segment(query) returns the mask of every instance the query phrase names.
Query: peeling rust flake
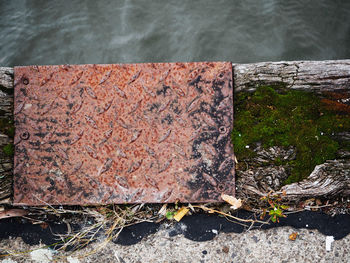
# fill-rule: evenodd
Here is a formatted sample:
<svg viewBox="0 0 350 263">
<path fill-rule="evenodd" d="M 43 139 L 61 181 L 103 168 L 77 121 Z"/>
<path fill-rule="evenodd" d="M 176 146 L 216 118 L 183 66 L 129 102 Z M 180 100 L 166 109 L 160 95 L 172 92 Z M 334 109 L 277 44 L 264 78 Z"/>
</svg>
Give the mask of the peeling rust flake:
<svg viewBox="0 0 350 263">
<path fill-rule="evenodd" d="M 130 203 L 217 202 L 222 201 L 221 194 L 234 195 L 234 157 L 230 136 L 233 126 L 233 95 L 231 62 L 202 62 L 198 63 L 167 63 L 91 65 L 39 66 L 14 67 L 15 88 L 14 95 L 15 144 L 14 205 L 90 205 L 120 203 Z"/>
</svg>

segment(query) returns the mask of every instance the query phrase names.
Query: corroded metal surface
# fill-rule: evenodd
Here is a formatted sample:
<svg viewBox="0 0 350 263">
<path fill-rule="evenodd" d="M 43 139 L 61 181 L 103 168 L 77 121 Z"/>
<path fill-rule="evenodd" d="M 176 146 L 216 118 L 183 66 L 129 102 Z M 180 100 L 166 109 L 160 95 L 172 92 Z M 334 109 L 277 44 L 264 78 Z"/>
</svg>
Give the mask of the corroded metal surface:
<svg viewBox="0 0 350 263">
<path fill-rule="evenodd" d="M 197 202 L 220 201 L 220 193 L 234 195 L 234 160 L 230 136 L 233 120 L 232 63 L 165 63 L 159 64 L 32 66 L 15 68 L 15 105 L 14 110 L 16 130 L 15 139 L 14 204 L 42 205 L 47 204 L 83 204 L 165 202 Z"/>
</svg>

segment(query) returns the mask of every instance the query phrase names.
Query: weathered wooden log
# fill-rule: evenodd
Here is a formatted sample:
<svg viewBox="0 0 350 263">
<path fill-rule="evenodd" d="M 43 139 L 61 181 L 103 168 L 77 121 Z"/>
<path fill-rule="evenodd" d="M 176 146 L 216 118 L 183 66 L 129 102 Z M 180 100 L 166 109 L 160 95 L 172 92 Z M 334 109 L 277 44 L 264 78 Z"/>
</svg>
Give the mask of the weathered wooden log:
<svg viewBox="0 0 350 263">
<path fill-rule="evenodd" d="M 0 134 L 0 148 L 2 149 L 0 152 L 0 203 L 10 203 L 10 199 L 12 192 L 12 185 L 13 163 L 11 155 L 12 155 L 13 144 L 13 139 L 10 137 L 13 132 L 12 122 L 13 116 L 13 68 L 5 67 L 0 67 Z"/>
<path fill-rule="evenodd" d="M 276 85 L 281 84 L 286 86 L 287 88 L 292 89 L 316 92 L 316 93 L 328 91 L 343 90 L 350 90 L 350 59 L 345 60 L 313 61 L 293 61 L 287 62 L 283 61 L 279 62 L 265 62 L 249 64 L 233 64 L 234 70 L 234 74 L 235 92 L 248 91 L 253 92 L 258 86 L 265 85 Z"/>
<path fill-rule="evenodd" d="M 282 187 L 281 191 L 285 191 L 287 195 L 289 200 L 296 200 L 300 198 L 325 197 L 333 197 L 338 195 L 349 196 L 350 194 L 350 160 L 340 159 L 342 160 L 332 160 L 328 161 L 321 165 L 317 165 L 313 171 L 307 179 L 302 181 L 298 183 L 295 183 Z"/>
<path fill-rule="evenodd" d="M 290 158 L 291 153 L 280 147 L 273 147 L 267 151 L 259 149 L 253 149 L 258 155 L 250 160 L 244 160 L 248 168 L 236 171 L 238 176 L 237 183 L 237 193 L 241 198 L 255 199 L 259 196 L 265 195 L 270 191 L 284 191 L 286 194 L 285 199 L 292 201 L 313 197 L 326 197 L 331 198 L 337 196 L 346 196 L 350 195 L 350 153 L 348 149 L 340 149 L 337 154 L 337 159 L 327 161 L 323 164 L 317 165 L 309 177 L 300 182 L 287 185 L 280 188 L 281 183 L 287 174 L 283 166 L 267 165 L 271 160 L 277 157 L 282 158 Z M 258 87 L 266 85 L 280 86 L 286 89 L 300 90 L 320 94 L 325 94 L 330 92 L 334 94 L 341 93 L 340 98 L 335 97 L 333 102 L 342 107 L 349 113 L 350 105 L 350 60 L 338 60 L 334 61 L 302 61 L 280 62 L 266 62 L 250 64 L 233 64 L 234 70 L 234 77 L 235 93 L 244 92 L 254 92 Z M 349 144 L 350 140 L 350 131 L 336 134 L 338 141 Z M 259 164 L 255 167 L 249 167 L 249 162 Z"/>
<path fill-rule="evenodd" d="M 291 158 L 295 155 L 294 147 L 286 148 L 275 146 L 268 149 L 261 149 L 258 144 L 254 150 L 258 154 L 251 160 L 245 160 L 247 169 L 237 171 L 237 196 L 253 200 L 271 191 L 285 191 L 287 200 L 293 201 L 304 198 L 323 196 L 330 198 L 341 195 L 350 195 L 350 152 L 343 149 L 338 151 L 336 160 L 330 160 L 317 166 L 308 178 L 299 183 L 295 183 L 281 187 L 281 183 L 285 178 L 286 172 L 283 166 L 272 164 L 268 161 L 277 157 L 286 159 Z M 350 105 L 350 60 L 339 60 L 335 61 L 304 61 L 282 62 L 268 62 L 249 64 L 233 64 L 235 92 L 253 92 L 258 87 L 264 85 L 279 85 L 287 89 L 301 90 L 316 93 L 340 91 L 343 95 L 339 102 L 345 105 Z M 11 123 L 13 116 L 13 68 L 0 67 L 0 118 L 2 125 L 0 132 L 0 147 L 3 148 L 12 144 L 11 133 Z M 13 163 L 11 157 L 1 150 L 0 157 L 0 203 L 9 203 L 12 192 L 12 183 Z M 340 141 L 350 141 L 350 131 L 336 135 Z M 255 167 L 250 167 L 249 162 L 255 163 Z"/>
</svg>

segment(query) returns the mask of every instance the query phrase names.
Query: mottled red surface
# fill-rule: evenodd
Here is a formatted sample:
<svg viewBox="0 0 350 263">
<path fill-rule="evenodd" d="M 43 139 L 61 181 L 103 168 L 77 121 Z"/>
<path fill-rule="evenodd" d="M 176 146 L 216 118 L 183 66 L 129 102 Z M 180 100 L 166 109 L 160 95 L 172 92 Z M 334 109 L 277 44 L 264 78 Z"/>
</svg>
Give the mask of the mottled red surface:
<svg viewBox="0 0 350 263">
<path fill-rule="evenodd" d="M 15 67 L 15 106 L 14 111 L 16 131 L 15 140 L 14 203 L 32 205 L 60 204 L 150 203 L 169 202 L 197 202 L 220 201 L 220 193 L 234 195 L 234 160 L 230 136 L 233 120 L 232 63 L 219 63 L 185 63 L 89 65 L 40 66 Z"/>
<path fill-rule="evenodd" d="M 339 113 L 346 114 L 350 114 L 350 91 L 348 90 L 338 90 L 334 92 L 325 92 L 322 94 L 324 97 L 321 101 L 323 105 L 324 106 L 328 109 L 331 110 L 336 111 Z"/>
</svg>

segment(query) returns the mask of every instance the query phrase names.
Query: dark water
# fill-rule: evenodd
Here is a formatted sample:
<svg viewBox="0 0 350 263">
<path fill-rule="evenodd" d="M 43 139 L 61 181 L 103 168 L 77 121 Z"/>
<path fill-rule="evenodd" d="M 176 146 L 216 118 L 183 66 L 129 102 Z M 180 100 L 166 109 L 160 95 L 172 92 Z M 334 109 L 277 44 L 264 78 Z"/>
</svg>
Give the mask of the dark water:
<svg viewBox="0 0 350 263">
<path fill-rule="evenodd" d="M 263 61 L 341 59 L 350 58 L 350 1 L 322 0 L 279 1 L 275 0 L 235 0 L 229 1 L 205 0 L 201 1 L 187 0 L 176 0 L 172 1 L 162 0 L 76 1 L 10 1 L 0 0 L 0 30 L 1 34 L 0 47 L 0 65 L 7 66 L 37 64 L 63 64 L 149 62 L 196 61 L 231 61 L 239 63 Z"/>
</svg>

